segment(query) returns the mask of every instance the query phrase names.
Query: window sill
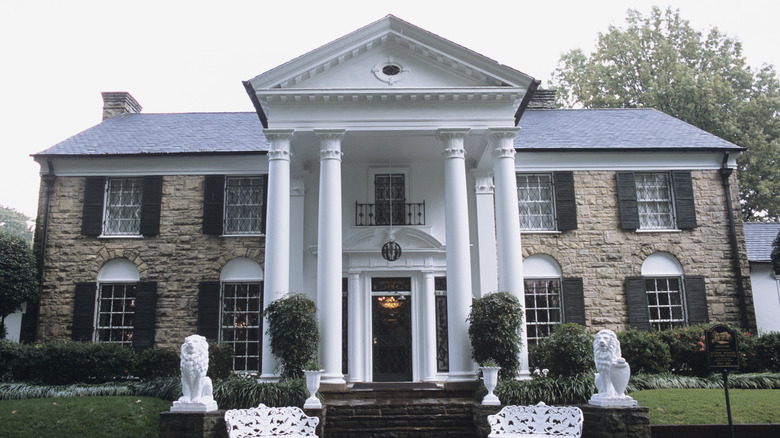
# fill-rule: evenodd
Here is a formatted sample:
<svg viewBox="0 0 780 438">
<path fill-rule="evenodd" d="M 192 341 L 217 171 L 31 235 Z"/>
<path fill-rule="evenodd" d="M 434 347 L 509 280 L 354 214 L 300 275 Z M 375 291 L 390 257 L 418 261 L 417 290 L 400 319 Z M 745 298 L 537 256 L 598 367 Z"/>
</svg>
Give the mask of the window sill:
<svg viewBox="0 0 780 438">
<path fill-rule="evenodd" d="M 636 233 L 679 233 L 683 231 L 679 229 L 658 229 L 646 230 L 638 229 L 637 228 Z"/>
<path fill-rule="evenodd" d="M 99 235 L 98 238 L 101 239 L 143 239 L 144 237 L 145 236 L 139 234 L 137 235 Z"/>
<path fill-rule="evenodd" d="M 219 236 L 222 237 L 229 238 L 242 237 L 265 237 L 265 234 L 223 234 Z"/>
<path fill-rule="evenodd" d="M 562 232 L 561 231 L 553 230 L 522 230 L 521 228 L 521 234 L 562 234 Z"/>
</svg>

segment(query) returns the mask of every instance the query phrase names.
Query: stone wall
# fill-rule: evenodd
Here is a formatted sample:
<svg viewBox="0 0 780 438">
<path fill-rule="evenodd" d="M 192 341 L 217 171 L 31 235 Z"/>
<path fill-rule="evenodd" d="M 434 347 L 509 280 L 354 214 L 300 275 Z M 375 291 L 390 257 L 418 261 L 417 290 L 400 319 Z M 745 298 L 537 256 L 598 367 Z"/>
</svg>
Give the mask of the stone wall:
<svg viewBox="0 0 780 438">
<path fill-rule="evenodd" d="M 39 317 L 38 340 L 70 339 L 73 319 L 73 304 L 75 285 L 80 282 L 95 282 L 100 269 L 106 261 L 123 256 L 136 265 L 142 282 L 157 282 L 157 304 L 155 346 L 177 348 L 186 336 L 197 331 L 198 283 L 202 281 L 218 281 L 221 268 L 230 260 L 239 257 L 247 257 L 264 266 L 264 237 L 221 237 L 202 234 L 203 176 L 164 176 L 159 235 L 140 238 L 99 238 L 81 235 L 81 222 L 85 177 L 57 177 L 52 195 L 48 230 L 49 234 L 45 258 L 44 278 Z M 43 212 L 43 195 L 39 212 Z"/>
<path fill-rule="evenodd" d="M 686 275 L 700 275 L 705 277 L 710 320 L 741 325 L 741 299 L 738 295 L 736 274 L 732 262 L 732 249 L 729 238 L 729 222 L 724 188 L 718 171 L 692 171 L 693 184 L 698 225 L 697 229 L 671 232 L 639 232 L 620 229 L 615 171 L 574 172 L 578 220 L 578 229 L 554 234 L 522 233 L 523 257 L 535 254 L 546 254 L 553 257 L 561 266 L 564 277 L 581 277 L 583 281 L 587 325 L 595 329 L 623 330 L 629 327 L 624 279 L 630 276 L 640 276 L 643 261 L 654 252 L 668 252 L 678 259 Z M 755 321 L 743 232 L 741 222 L 737 216 L 737 226 L 742 272 L 745 286 L 749 325 L 755 328 Z M 737 185 L 732 175 L 732 196 L 735 214 L 739 214 Z"/>
</svg>

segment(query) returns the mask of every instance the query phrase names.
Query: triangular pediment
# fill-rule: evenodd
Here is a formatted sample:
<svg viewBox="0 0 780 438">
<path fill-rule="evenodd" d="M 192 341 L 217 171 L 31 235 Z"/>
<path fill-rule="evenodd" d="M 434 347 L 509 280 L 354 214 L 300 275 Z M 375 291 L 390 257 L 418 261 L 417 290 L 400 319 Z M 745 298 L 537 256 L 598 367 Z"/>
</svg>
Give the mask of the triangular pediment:
<svg viewBox="0 0 780 438">
<path fill-rule="evenodd" d="M 259 95 L 266 91 L 279 93 L 286 89 L 292 92 L 309 89 L 345 89 L 360 90 L 400 88 L 427 89 L 451 89 L 497 87 L 525 89 L 531 85 L 533 78 L 395 17 L 391 15 L 262 74 L 247 82 Z"/>
</svg>

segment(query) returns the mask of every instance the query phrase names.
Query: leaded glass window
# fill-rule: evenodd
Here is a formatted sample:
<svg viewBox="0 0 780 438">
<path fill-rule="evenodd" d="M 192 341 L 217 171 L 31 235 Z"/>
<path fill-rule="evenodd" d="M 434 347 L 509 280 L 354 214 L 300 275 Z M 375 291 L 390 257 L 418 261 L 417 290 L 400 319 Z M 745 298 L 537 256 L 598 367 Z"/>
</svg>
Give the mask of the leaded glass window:
<svg viewBox="0 0 780 438">
<path fill-rule="evenodd" d="M 681 281 L 679 277 L 674 277 L 670 278 L 645 278 L 645 288 L 648 300 L 648 305 L 650 316 L 649 321 L 654 330 L 662 331 L 666 329 L 684 326 L 685 324 L 684 308 L 682 298 Z"/>
<path fill-rule="evenodd" d="M 541 231 L 546 231 L 555 230 L 555 212 L 552 175 L 548 174 L 517 174 L 517 184 L 519 207 L 520 225 L 522 230 Z"/>
<path fill-rule="evenodd" d="M 375 186 L 376 221 L 376 225 L 404 225 L 407 223 L 405 217 L 405 174 L 376 174 L 374 182 Z"/>
<path fill-rule="evenodd" d="M 237 371 L 256 372 L 260 370 L 260 318 L 262 295 L 260 283 L 222 283 L 222 305 L 220 329 L 220 337 L 221 341 L 231 346 L 235 353 L 233 360 L 233 370 Z"/>
<path fill-rule="evenodd" d="M 225 179 L 224 224 L 224 234 L 232 235 L 249 234 L 259 234 L 263 232 L 263 226 L 265 207 L 264 203 L 265 197 L 265 177 L 260 176 L 256 177 L 229 177 Z"/>
<path fill-rule="evenodd" d="M 525 304 L 527 335 L 529 343 L 536 343 L 541 339 L 549 335 L 555 325 L 560 324 L 562 320 L 561 291 L 559 279 L 527 279 L 524 281 L 525 289 Z"/>
<path fill-rule="evenodd" d="M 135 310 L 136 284 L 98 284 L 97 319 L 95 337 L 98 342 L 113 342 L 132 346 Z"/>
<path fill-rule="evenodd" d="M 659 173 L 637 173 L 635 176 L 636 181 L 637 201 L 640 225 L 640 229 L 652 230 L 661 229 L 671 229 L 675 228 L 675 222 L 672 193 L 670 181 L 670 174 L 661 172 Z"/>
<path fill-rule="evenodd" d="M 112 178 L 107 180 L 105 210 L 105 217 L 103 234 L 112 236 L 121 235 L 140 235 L 141 209 L 143 190 L 143 178 Z"/>
</svg>

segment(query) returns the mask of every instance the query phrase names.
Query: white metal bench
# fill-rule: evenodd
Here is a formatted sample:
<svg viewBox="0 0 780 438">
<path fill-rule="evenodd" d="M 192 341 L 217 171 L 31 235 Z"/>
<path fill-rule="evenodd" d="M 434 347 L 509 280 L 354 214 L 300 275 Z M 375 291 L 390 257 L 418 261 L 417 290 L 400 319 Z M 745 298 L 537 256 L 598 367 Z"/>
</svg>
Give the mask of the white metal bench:
<svg viewBox="0 0 780 438">
<path fill-rule="evenodd" d="M 488 416 L 488 422 L 491 428 L 488 438 L 522 438 L 563 437 L 580 438 L 582 433 L 583 419 L 582 411 L 577 407 L 548 406 L 542 402 L 532 406 L 505 406 L 498 414 Z"/>
<path fill-rule="evenodd" d="M 229 438 L 296 437 L 316 437 L 316 428 L 319 423 L 319 418 L 307 416 L 299 407 L 270 407 L 260 404 L 257 408 L 226 410 L 225 418 Z"/>
</svg>

